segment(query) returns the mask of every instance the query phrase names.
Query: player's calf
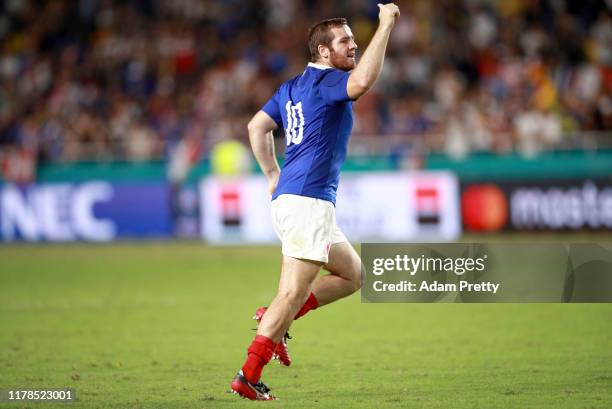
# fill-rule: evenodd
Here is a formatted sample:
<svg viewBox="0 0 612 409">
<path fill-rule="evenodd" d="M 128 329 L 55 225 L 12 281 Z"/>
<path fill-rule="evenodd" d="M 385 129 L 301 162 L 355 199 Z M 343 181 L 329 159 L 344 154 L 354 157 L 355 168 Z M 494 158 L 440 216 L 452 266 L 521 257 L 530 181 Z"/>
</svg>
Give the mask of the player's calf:
<svg viewBox="0 0 612 409">
<path fill-rule="evenodd" d="M 279 363 L 286 366 L 290 366 L 292 361 L 288 351 L 287 344 L 287 340 L 291 338 L 288 332 L 287 332 L 278 344 L 274 352 L 273 359 L 278 360 Z M 267 309 L 266 307 L 260 307 L 256 312 L 252 319 L 256 320 L 258 325 Z"/>
</svg>

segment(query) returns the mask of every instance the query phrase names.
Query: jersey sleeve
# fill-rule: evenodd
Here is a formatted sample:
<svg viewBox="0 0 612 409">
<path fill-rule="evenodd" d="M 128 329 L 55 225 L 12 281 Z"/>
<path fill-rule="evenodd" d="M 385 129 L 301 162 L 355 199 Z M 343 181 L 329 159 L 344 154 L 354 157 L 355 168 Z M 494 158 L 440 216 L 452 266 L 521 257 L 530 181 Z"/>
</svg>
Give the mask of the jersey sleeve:
<svg viewBox="0 0 612 409">
<path fill-rule="evenodd" d="M 275 93 L 268 101 L 263 107 L 262 110 L 272 118 L 277 124 L 277 125 L 282 126 L 282 118 L 279 105 L 279 89 Z"/>
<path fill-rule="evenodd" d="M 320 82 L 320 92 L 323 99 L 329 103 L 345 102 L 351 100 L 348 95 L 347 90 L 347 84 L 350 73 L 337 70 L 329 70 L 330 72 L 325 73 Z"/>
</svg>

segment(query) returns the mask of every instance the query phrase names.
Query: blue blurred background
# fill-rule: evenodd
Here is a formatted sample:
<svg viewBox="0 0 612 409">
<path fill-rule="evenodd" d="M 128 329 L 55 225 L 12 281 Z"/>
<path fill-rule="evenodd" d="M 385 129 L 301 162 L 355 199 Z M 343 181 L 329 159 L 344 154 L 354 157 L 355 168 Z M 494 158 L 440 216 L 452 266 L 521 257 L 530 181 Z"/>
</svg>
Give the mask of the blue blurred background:
<svg viewBox="0 0 612 409">
<path fill-rule="evenodd" d="M 347 16 L 362 52 L 377 26 L 377 1 L 351 0 L 333 2 L 273 0 L 249 1 L 123 1 L 103 0 L 53 1 L 7 0 L 0 4 L 0 238 L 4 241 L 105 241 L 124 238 L 199 238 L 213 242 L 273 242 L 268 225 L 258 222 L 266 213 L 266 198 L 256 193 L 261 177 L 248 151 L 247 122 L 283 81 L 300 73 L 307 62 L 306 29 L 322 18 Z M 343 183 L 345 204 L 338 203 L 339 219 L 355 240 L 458 239 L 463 232 L 540 231 L 610 231 L 612 225 L 612 2 L 591 0 L 417 0 L 398 2 L 402 15 L 392 34 L 382 75 L 374 89 L 355 103 L 355 125 Z M 381 197 L 397 192 L 397 211 L 385 210 Z M 282 129 L 277 132 L 277 151 L 282 158 L 284 138 Z"/>
</svg>

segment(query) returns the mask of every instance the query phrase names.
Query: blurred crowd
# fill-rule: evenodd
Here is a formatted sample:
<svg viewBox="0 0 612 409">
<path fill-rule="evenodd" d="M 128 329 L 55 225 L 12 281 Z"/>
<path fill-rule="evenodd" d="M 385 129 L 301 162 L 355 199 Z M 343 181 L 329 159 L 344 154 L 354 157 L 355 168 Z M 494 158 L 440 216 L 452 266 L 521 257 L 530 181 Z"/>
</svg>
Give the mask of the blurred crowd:
<svg viewBox="0 0 612 409">
<path fill-rule="evenodd" d="M 207 155 L 216 142 L 229 139 L 247 140 L 246 123 L 283 81 L 302 72 L 308 59 L 306 35 L 309 26 L 320 19 L 339 16 L 347 17 L 362 53 L 377 26 L 377 0 L 266 0 L 250 1 L 228 0 L 48 0 L 6 0 L 0 3 L 0 160 L 5 170 L 23 171 L 39 162 L 171 159 L 177 151 L 191 162 Z M 355 103 L 357 146 L 368 152 L 416 145 L 445 152 L 459 158 L 473 151 L 503 152 L 515 149 L 527 155 L 568 142 L 585 131 L 608 131 L 612 129 L 612 2 L 608 0 L 415 0 L 398 2 L 402 15 L 393 32 L 381 77 L 374 90 Z"/>
</svg>

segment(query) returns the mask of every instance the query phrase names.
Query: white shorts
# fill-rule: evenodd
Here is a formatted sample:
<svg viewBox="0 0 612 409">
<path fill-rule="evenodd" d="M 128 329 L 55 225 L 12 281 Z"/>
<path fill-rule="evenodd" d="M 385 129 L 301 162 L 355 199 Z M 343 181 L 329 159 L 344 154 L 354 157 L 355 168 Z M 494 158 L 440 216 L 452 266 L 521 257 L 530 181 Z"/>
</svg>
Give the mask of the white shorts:
<svg viewBox="0 0 612 409">
<path fill-rule="evenodd" d="M 297 195 L 283 194 L 276 198 L 272 203 L 272 218 L 274 230 L 282 242 L 282 255 L 302 259 L 313 260 L 327 263 L 330 249 L 332 244 L 346 242 L 347 238 L 336 224 L 335 207 L 331 202 L 319 199 Z"/>
</svg>

